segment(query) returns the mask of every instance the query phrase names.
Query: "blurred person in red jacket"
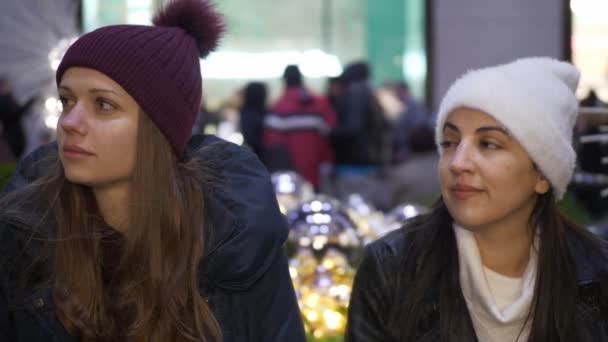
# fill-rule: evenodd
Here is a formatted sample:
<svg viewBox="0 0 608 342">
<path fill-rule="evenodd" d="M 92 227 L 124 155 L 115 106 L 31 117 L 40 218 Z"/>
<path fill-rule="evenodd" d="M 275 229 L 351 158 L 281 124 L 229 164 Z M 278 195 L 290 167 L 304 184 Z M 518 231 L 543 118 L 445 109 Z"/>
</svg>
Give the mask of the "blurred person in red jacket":
<svg viewBox="0 0 608 342">
<path fill-rule="evenodd" d="M 264 119 L 264 158 L 267 166 L 271 172 L 286 169 L 294 170 L 301 175 L 317 189 L 320 184 L 321 167 L 332 164 L 334 159 L 328 135 L 336 124 L 335 114 L 329 103 L 324 97 L 314 94 L 304 86 L 301 73 L 297 65 L 288 65 L 285 70 L 283 77 L 285 84 L 284 92 L 277 102 L 272 106 L 270 112 Z"/>
</svg>

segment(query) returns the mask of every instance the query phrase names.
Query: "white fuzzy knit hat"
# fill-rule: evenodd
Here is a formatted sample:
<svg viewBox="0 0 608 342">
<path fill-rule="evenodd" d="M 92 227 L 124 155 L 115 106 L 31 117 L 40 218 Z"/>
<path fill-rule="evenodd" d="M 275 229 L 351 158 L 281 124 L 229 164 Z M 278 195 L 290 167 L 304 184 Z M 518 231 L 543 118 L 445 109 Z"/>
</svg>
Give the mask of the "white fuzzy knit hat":
<svg viewBox="0 0 608 342">
<path fill-rule="evenodd" d="M 510 63 L 467 72 L 452 84 L 442 101 L 438 112 L 435 137 L 437 145 L 441 142 L 444 123 L 448 115 L 456 109 L 464 107 L 479 110 L 492 116 L 506 128 L 524 148 L 552 185 L 556 199 L 561 199 L 573 174 L 576 156 L 572 146 L 572 133 L 578 111 L 578 104 L 575 93 L 580 75 L 576 68 L 568 63 L 545 57 L 521 58 Z"/>
</svg>

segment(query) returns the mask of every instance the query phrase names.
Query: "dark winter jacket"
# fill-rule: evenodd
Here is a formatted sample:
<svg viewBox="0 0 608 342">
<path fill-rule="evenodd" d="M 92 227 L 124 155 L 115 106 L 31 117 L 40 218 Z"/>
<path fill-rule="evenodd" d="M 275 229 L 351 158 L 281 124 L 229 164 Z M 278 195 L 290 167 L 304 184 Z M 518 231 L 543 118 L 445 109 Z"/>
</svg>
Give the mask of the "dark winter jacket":
<svg viewBox="0 0 608 342">
<path fill-rule="evenodd" d="M 415 270 L 401 269 L 401 254 L 411 234 L 420 234 L 429 229 L 428 223 L 422 223 L 415 227 L 401 228 L 374 242 L 367 246 L 356 276 L 349 306 L 348 323 L 345 342 L 382 342 L 397 341 L 389 336 L 387 326 L 392 306 L 397 304 L 396 298 L 404 298 L 396 294 L 396 277 L 403 273 L 414 274 Z M 579 334 L 585 336 L 576 341 L 580 342 L 608 341 L 608 290 L 606 273 L 596 260 L 591 260 L 584 245 L 571 235 L 568 240 L 574 258 L 578 282 L 578 301 L 575 318 Z M 418 342 L 440 341 L 440 324 L 439 300 L 436 295 L 430 295 L 421 305 L 427 313 L 416 334 Z M 458 342 L 476 342 L 477 340 L 471 319 L 467 316 L 464 338 Z M 456 299 L 463 306 L 467 306 L 462 296 Z M 437 289 L 430 289 L 427 293 L 438 293 Z M 408 255 L 407 258 L 416 258 L 416 255 Z"/>
<path fill-rule="evenodd" d="M 338 99 L 337 108 L 337 127 L 332 133 L 332 142 L 336 158 L 336 164 L 351 165 L 384 166 L 388 163 L 390 155 L 390 130 L 382 108 L 371 87 L 367 81 L 359 81 L 348 85 L 343 95 Z"/>
<path fill-rule="evenodd" d="M 288 231 L 285 221 L 280 213 L 267 172 L 253 153 L 246 149 L 210 136 L 195 136 L 189 143 L 187 153 L 201 153 L 204 158 L 220 162 L 216 169 L 222 185 L 206 194 L 207 220 L 212 230 L 207 237 L 206 253 L 199 269 L 201 294 L 208 301 L 221 328 L 224 342 L 241 341 L 305 341 L 303 327 L 283 248 Z M 25 270 L 30 254 L 36 251 L 26 247 L 28 236 L 9 225 L 2 225 L 0 231 L 0 341 L 31 342 L 46 341 L 58 342 L 77 341 L 75 337 L 70 337 L 57 317 L 49 286 L 44 284 L 26 289 L 26 294 L 22 296 L 15 295 L 13 274 L 7 270 Z M 5 192 L 11 191 L 43 175 L 47 168 L 37 161 L 49 155 L 56 154 L 56 143 L 38 149 L 23 160 Z"/>
</svg>

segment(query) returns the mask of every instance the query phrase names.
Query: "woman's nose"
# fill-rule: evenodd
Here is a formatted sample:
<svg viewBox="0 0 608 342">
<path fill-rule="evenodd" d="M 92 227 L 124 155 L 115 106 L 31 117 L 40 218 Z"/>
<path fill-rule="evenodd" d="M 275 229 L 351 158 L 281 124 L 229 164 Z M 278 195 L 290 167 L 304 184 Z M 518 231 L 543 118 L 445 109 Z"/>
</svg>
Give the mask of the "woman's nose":
<svg viewBox="0 0 608 342">
<path fill-rule="evenodd" d="M 86 109 L 81 104 L 77 102 L 74 106 L 67 111 L 62 114 L 59 119 L 57 128 L 63 130 L 67 133 L 77 134 L 82 135 L 86 134 L 87 130 L 86 115 L 87 117 Z"/>
<path fill-rule="evenodd" d="M 451 171 L 455 173 L 470 172 L 474 169 L 474 164 L 472 156 L 473 150 L 469 143 L 461 142 L 457 147 L 453 154 L 452 154 L 449 166 Z"/>
</svg>

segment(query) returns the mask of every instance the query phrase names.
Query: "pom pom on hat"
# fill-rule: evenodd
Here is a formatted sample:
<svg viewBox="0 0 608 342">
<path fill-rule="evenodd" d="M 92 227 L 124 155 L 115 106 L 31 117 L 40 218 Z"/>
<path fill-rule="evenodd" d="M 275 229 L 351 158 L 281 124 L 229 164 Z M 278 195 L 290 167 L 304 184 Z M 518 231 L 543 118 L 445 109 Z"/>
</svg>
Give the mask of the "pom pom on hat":
<svg viewBox="0 0 608 342">
<path fill-rule="evenodd" d="M 224 25 L 220 15 L 214 10 L 214 6 L 208 0 L 172 0 L 152 18 L 155 26 L 172 27 L 178 27 L 183 29 L 195 39 L 199 52 L 200 57 L 204 58 L 217 47 L 220 37 L 224 30 Z"/>
<path fill-rule="evenodd" d="M 552 185 L 556 199 L 561 199 L 571 179 L 574 170 L 576 157 L 572 144 L 573 127 L 578 113 L 578 102 L 574 93 L 577 87 L 580 75 L 576 68 L 568 63 L 545 57 L 532 57 L 520 59 L 510 63 L 467 72 L 451 85 L 442 101 L 438 112 L 435 137 L 438 148 L 442 138 L 445 121 L 450 113 L 459 108 L 469 108 L 481 111 L 493 117 L 508 130 L 526 151 Z"/>
</svg>

